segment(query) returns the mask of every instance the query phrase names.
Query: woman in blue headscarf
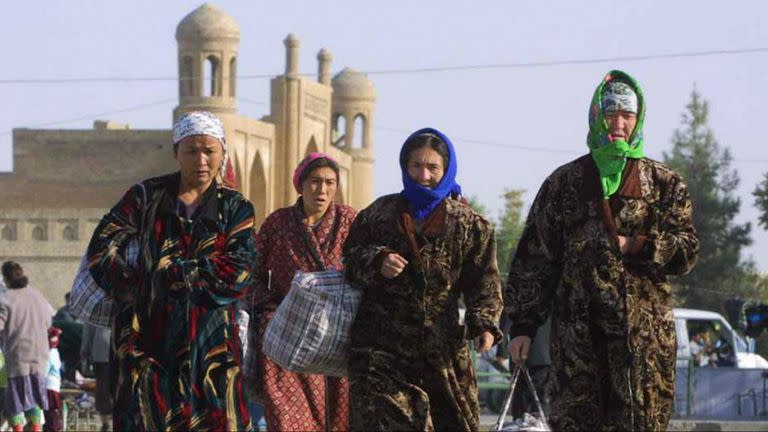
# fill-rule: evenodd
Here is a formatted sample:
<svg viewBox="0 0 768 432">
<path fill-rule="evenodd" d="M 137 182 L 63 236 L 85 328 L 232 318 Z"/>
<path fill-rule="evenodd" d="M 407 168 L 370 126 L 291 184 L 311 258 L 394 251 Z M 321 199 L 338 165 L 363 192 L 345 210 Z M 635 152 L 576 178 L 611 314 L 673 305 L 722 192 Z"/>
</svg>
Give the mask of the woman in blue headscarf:
<svg viewBox="0 0 768 432">
<path fill-rule="evenodd" d="M 451 141 L 438 130 L 427 128 L 416 132 L 407 139 L 400 153 L 400 160 L 404 189 L 401 193 L 383 196 L 358 214 L 344 247 L 345 271 L 350 282 L 361 287 L 364 293 L 352 331 L 350 375 L 351 427 L 363 430 L 477 430 L 479 426 L 479 409 L 475 376 L 466 340 L 475 340 L 479 351 L 486 351 L 500 341 L 501 333 L 497 327 L 502 307 L 500 282 L 496 259 L 496 246 L 492 225 L 469 207 L 461 197 L 461 187 L 456 183 L 457 161 Z M 459 317 L 459 300 L 462 295 L 467 308 L 463 324 Z"/>
</svg>

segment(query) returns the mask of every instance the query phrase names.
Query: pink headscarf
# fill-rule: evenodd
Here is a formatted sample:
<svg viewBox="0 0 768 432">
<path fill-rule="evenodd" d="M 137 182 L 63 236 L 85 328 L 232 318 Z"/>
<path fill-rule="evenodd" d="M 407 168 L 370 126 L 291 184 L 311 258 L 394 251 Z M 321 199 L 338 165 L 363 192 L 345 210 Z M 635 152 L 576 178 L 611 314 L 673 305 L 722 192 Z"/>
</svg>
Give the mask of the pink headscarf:
<svg viewBox="0 0 768 432">
<path fill-rule="evenodd" d="M 327 154 L 316 152 L 311 153 L 300 162 L 294 173 L 293 180 L 293 184 L 297 193 L 301 194 L 302 190 L 301 189 L 300 179 L 303 173 L 310 164 L 314 161 L 318 159 L 326 159 L 333 162 L 337 162 Z"/>
</svg>

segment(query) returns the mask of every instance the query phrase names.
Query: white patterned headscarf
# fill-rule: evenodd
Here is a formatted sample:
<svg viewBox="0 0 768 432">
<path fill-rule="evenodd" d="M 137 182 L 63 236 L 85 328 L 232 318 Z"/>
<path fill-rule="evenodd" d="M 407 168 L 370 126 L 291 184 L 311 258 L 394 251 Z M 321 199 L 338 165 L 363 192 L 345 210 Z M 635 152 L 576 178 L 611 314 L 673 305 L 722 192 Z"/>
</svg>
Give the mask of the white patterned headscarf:
<svg viewBox="0 0 768 432">
<path fill-rule="evenodd" d="M 183 139 L 189 136 L 200 135 L 207 135 L 218 139 L 222 144 L 224 155 L 221 171 L 221 175 L 226 184 L 233 187 L 234 180 L 234 174 L 229 172 L 231 170 L 225 137 L 224 127 L 222 121 L 212 113 L 204 111 L 192 111 L 184 114 L 178 119 L 173 128 L 173 141 L 175 146 L 179 144 Z"/>
<path fill-rule="evenodd" d="M 206 135 L 211 136 L 221 141 L 226 153 L 226 144 L 223 124 L 219 118 L 209 112 L 203 111 L 194 111 L 183 114 L 175 124 L 173 130 L 173 143 L 177 144 L 186 137 L 196 135 Z"/>
<path fill-rule="evenodd" d="M 638 114 L 638 98 L 636 93 L 629 84 L 619 81 L 610 81 L 605 87 L 602 96 L 602 107 L 604 112 L 610 112 L 623 111 Z"/>
</svg>

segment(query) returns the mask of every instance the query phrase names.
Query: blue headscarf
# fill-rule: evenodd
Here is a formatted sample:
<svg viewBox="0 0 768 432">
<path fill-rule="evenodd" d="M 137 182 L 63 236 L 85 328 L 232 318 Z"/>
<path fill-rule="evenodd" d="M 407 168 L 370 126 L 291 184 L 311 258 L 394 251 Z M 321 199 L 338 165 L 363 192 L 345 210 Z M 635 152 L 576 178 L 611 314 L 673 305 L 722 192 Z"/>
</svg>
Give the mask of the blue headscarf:
<svg viewBox="0 0 768 432">
<path fill-rule="evenodd" d="M 422 186 L 413 180 L 408 173 L 406 160 L 406 166 L 401 166 L 404 189 L 401 193 L 410 204 L 411 215 L 417 220 L 423 220 L 447 197 L 452 194 L 461 195 L 461 186 L 455 182 L 457 171 L 457 162 L 453 146 L 449 138 L 441 132 L 432 128 L 423 128 L 413 133 L 406 139 L 405 144 L 418 135 L 430 134 L 440 138 L 446 145 L 448 152 L 447 164 L 442 179 L 434 189 Z M 400 152 L 400 161 L 404 160 L 405 143 Z"/>
</svg>

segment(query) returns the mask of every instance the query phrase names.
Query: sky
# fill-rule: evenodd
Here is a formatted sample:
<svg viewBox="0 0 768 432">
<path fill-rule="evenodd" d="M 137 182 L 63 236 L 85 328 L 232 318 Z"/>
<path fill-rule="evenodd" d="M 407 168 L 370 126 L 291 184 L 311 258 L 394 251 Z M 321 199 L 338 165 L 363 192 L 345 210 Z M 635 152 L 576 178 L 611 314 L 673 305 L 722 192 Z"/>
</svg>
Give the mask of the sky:
<svg viewBox="0 0 768 432">
<path fill-rule="evenodd" d="M 737 222 L 751 222 L 754 244 L 745 250 L 763 272 L 768 272 L 768 232 L 756 225 L 759 214 L 751 194 L 768 168 L 768 152 L 757 133 L 765 130 L 768 87 L 768 3 L 760 0 L 731 2 L 697 0 L 625 2 L 589 0 L 520 2 L 516 1 L 291 1 L 269 2 L 221 0 L 212 3 L 229 13 L 240 24 L 239 76 L 283 73 L 285 36 L 292 32 L 301 40 L 300 71 L 315 74 L 317 52 L 323 47 L 333 52 L 333 73 L 347 66 L 368 73 L 378 93 L 373 128 L 376 160 L 374 192 L 377 196 L 402 189 L 397 157 L 403 139 L 414 129 L 430 125 L 443 131 L 455 142 L 459 169 L 458 179 L 466 195 L 476 197 L 496 217 L 503 206 L 501 195 L 506 188 L 522 188 L 527 209 L 541 183 L 554 169 L 586 152 L 587 109 L 594 88 L 607 71 L 620 68 L 635 76 L 643 88 L 648 106 L 645 125 L 646 155 L 659 160 L 670 145 L 694 86 L 710 104 L 709 125 L 719 143 L 731 150 L 741 181 L 737 192 L 743 204 Z M 106 119 L 130 123 L 134 129 L 170 128 L 178 90 L 175 30 L 179 21 L 203 2 L 29 0 L 7 2 L 0 20 L 4 51 L 0 71 L 0 91 L 6 103 L 0 105 L 0 171 L 12 170 L 11 130 L 16 127 L 90 129 L 94 119 Z M 241 78 L 238 82 L 239 111 L 257 118 L 269 112 L 269 80 Z M 24 79 L 105 78 L 110 77 L 170 78 L 156 81 L 39 84 L 6 81 Z M 439 67 L 516 64 L 529 66 L 473 68 L 433 72 L 381 73 L 386 70 L 412 70 Z M 630 58 L 687 53 L 758 50 L 747 53 L 634 59 Z"/>
</svg>

